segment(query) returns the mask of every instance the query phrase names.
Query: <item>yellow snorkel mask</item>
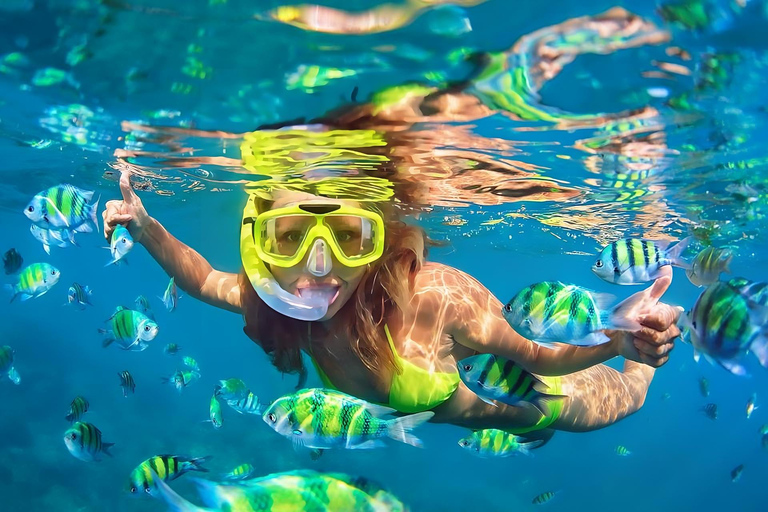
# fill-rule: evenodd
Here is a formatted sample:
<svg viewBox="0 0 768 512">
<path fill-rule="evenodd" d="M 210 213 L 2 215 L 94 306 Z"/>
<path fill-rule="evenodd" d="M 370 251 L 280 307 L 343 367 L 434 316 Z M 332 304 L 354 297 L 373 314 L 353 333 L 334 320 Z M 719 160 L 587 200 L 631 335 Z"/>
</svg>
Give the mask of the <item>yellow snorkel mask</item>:
<svg viewBox="0 0 768 512">
<path fill-rule="evenodd" d="M 377 260 L 382 256 L 384 248 L 384 225 L 382 217 L 378 213 L 356 207 L 334 204 L 302 203 L 259 213 L 256 204 L 257 195 L 250 195 L 243 213 L 240 244 L 243 267 L 250 281 L 260 298 L 273 309 L 285 315 L 299 320 L 312 321 L 318 320 L 326 314 L 331 297 L 321 293 L 305 297 L 296 296 L 282 289 L 267 268 L 266 264 L 287 268 L 296 266 L 306 259 L 306 269 L 318 278 L 330 273 L 333 263 L 332 253 L 338 263 L 350 267 L 362 266 Z"/>
</svg>

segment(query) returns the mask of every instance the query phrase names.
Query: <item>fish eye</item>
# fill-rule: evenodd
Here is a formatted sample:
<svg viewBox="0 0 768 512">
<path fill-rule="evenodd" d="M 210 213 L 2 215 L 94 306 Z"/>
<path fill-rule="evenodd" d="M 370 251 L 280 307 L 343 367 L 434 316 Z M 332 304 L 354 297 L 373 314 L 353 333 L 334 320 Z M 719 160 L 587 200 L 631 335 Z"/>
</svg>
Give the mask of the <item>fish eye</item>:
<svg viewBox="0 0 768 512">
<path fill-rule="evenodd" d="M 149 326 L 145 326 L 144 328 L 145 332 L 149 332 L 150 331 L 150 327 Z"/>
<path fill-rule="evenodd" d="M 147 487 L 146 489 L 145 487 L 145 492 L 146 494 L 150 494 L 151 496 L 151 488 Z"/>
<path fill-rule="evenodd" d="M 269 421 L 274 423 L 276 421 L 276 417 L 275 414 L 271 413 L 267 416 L 267 418 Z"/>
<path fill-rule="evenodd" d="M 75 440 L 77 439 L 77 435 L 74 433 L 73 432 L 70 436 L 70 439 L 74 441 Z"/>
<path fill-rule="evenodd" d="M 127 241 L 125 238 L 122 238 L 121 241 L 124 245 Z"/>
<path fill-rule="evenodd" d="M 464 371 L 468 372 L 472 370 L 473 366 L 470 364 L 464 364 L 463 367 Z"/>
<path fill-rule="evenodd" d="M 511 303 L 505 305 L 504 308 L 505 311 L 510 312 L 512 311 L 512 308 Z"/>
<path fill-rule="evenodd" d="M 31 213 L 34 212 L 34 206 L 32 206 L 30 205 L 27 209 L 27 211 Z"/>
<path fill-rule="evenodd" d="M 461 440 L 459 444 L 463 447 L 467 447 L 469 444 L 469 442 L 465 440 Z"/>
<path fill-rule="evenodd" d="M 595 267 L 600 268 L 604 265 L 603 264 L 602 260 L 597 260 L 595 264 Z"/>
<path fill-rule="evenodd" d="M 51 270 L 51 275 L 54 275 L 54 277 L 57 273 L 57 271 L 55 270 Z"/>
<path fill-rule="evenodd" d="M 128 490 L 132 493 L 134 493 L 138 490 L 137 489 L 136 487 L 132 487 Z"/>
</svg>

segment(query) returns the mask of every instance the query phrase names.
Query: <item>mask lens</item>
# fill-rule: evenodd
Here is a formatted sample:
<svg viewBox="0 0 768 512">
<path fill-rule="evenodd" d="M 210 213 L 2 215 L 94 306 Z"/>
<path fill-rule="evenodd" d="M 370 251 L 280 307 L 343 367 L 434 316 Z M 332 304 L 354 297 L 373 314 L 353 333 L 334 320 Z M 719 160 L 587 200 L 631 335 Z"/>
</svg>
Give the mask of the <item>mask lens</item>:
<svg viewBox="0 0 768 512">
<path fill-rule="evenodd" d="M 302 215 L 289 215 L 275 218 L 268 220 L 263 226 L 261 236 L 264 252 L 278 256 L 290 257 L 295 255 L 299 250 L 309 231 L 316 223 L 314 217 Z"/>
<path fill-rule="evenodd" d="M 334 240 L 339 248 L 346 257 L 351 258 L 364 256 L 372 253 L 374 249 L 374 245 L 375 229 L 372 221 L 363 217 L 351 215 L 327 216 L 324 221 L 333 234 Z"/>
</svg>

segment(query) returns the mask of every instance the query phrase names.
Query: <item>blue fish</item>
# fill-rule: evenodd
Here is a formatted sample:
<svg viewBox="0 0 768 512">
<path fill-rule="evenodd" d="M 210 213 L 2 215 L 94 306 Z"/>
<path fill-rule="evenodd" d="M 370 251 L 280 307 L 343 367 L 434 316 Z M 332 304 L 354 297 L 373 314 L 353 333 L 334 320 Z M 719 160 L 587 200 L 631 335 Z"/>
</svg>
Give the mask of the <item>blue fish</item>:
<svg viewBox="0 0 768 512">
<path fill-rule="evenodd" d="M 122 225 L 118 225 L 113 232 L 111 238 L 110 246 L 109 248 L 113 259 L 106 266 L 118 263 L 119 261 L 128 262 L 124 258 L 133 249 L 134 242 L 128 230 Z"/>
</svg>

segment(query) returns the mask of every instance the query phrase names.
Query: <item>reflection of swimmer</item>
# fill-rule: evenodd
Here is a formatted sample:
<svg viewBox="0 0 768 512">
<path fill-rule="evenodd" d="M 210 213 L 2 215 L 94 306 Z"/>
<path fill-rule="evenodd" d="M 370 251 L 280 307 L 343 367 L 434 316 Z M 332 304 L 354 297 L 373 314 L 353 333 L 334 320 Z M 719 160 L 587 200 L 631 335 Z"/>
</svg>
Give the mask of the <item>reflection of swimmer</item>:
<svg viewBox="0 0 768 512">
<path fill-rule="evenodd" d="M 243 270 L 239 275 L 216 270 L 197 252 L 180 242 L 149 216 L 130 185 L 128 172 L 120 180 L 123 201 L 109 201 L 103 215 L 107 238 L 119 223 L 124 225 L 186 293 L 209 304 L 244 315 L 246 333 L 264 349 L 280 372 L 306 374 L 302 354 L 308 354 L 325 385 L 372 402 L 384 404 L 406 413 L 434 410 L 434 420 L 474 428 L 499 428 L 515 433 L 530 433 L 548 428 L 577 431 L 602 428 L 640 409 L 656 367 L 664 364 L 679 332 L 675 324 L 678 310 L 657 302 L 670 283 L 670 276 L 663 276 L 646 292 L 652 305 L 639 313 L 644 328 L 636 333 L 608 332 L 611 341 L 595 347 L 557 346 L 553 349 L 542 348 L 517 334 L 501 316 L 502 304 L 482 285 L 458 269 L 425 261 L 425 234 L 418 228 L 399 221 L 389 202 L 360 202 L 338 198 L 330 191 L 323 196 L 272 187 L 249 196 L 241 223 L 240 247 Z M 531 408 L 486 404 L 460 382 L 456 361 L 480 353 L 492 353 L 508 358 L 541 378 L 563 400 L 547 408 L 545 416 Z M 598 364 L 619 354 L 627 358 L 623 373 Z"/>
</svg>

